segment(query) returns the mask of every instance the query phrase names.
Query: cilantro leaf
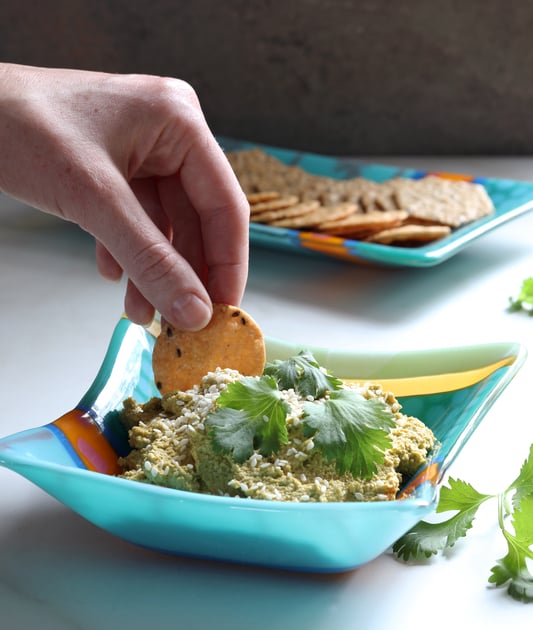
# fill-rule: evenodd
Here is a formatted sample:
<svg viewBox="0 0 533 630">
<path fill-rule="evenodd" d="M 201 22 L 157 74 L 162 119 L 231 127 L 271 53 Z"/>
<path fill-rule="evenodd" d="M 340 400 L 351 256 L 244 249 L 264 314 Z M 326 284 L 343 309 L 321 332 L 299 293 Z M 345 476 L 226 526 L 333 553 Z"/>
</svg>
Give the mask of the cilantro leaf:
<svg viewBox="0 0 533 630">
<path fill-rule="evenodd" d="M 471 510 L 473 508 L 477 509 L 482 503 L 491 498 L 495 498 L 495 495 L 489 494 L 483 494 L 474 489 L 472 485 L 459 479 L 449 478 L 448 481 L 449 486 L 442 487 L 440 494 L 437 510 L 439 513 L 456 510 L 463 511 Z"/>
<path fill-rule="evenodd" d="M 529 304 L 533 305 L 533 277 L 529 277 L 523 281 L 518 299 Z"/>
<path fill-rule="evenodd" d="M 438 523 L 420 522 L 395 542 L 392 548 L 394 553 L 400 558 L 406 561 L 427 558 L 447 548 L 453 547 L 459 538 L 466 536 L 467 532 L 472 526 L 477 510 L 471 509 L 457 514 L 449 519 Z"/>
<path fill-rule="evenodd" d="M 279 390 L 294 389 L 301 397 L 309 399 L 304 403 L 303 422 L 304 435 L 313 437 L 316 445 L 327 459 L 335 462 L 338 470 L 342 473 L 349 471 L 355 476 L 371 477 L 384 459 L 384 451 L 392 446 L 389 431 L 396 423 L 387 405 L 378 399 L 367 400 L 357 392 L 344 388 L 343 382 L 319 366 L 311 353 L 302 352 L 291 359 L 269 363 L 260 378 L 245 377 L 229 385 L 218 397 L 216 409 L 208 415 L 206 421 L 216 448 L 231 455 L 237 462 L 242 463 L 256 450 L 267 456 L 279 451 L 281 445 L 288 442 L 286 419 L 291 407 Z"/>
<path fill-rule="evenodd" d="M 528 314 L 533 316 L 533 277 L 528 277 L 522 283 L 521 288 L 517 298 L 510 297 L 508 310 L 511 312 L 515 312 L 523 310 L 529 313 Z"/>
<path fill-rule="evenodd" d="M 393 544 L 393 552 L 399 557 L 406 561 L 427 558 L 445 549 L 453 547 L 459 538 L 466 536 L 469 529 L 471 529 L 479 506 L 494 495 L 480 494 L 469 483 L 449 478 L 449 487 L 444 486 L 441 491 L 437 512 L 458 511 L 455 515 L 444 521 L 433 523 L 421 521 Z"/>
<path fill-rule="evenodd" d="M 513 525 L 517 539 L 523 541 L 529 548 L 533 543 L 533 494 L 529 494 L 528 496 L 522 498 L 519 508 L 513 512 Z"/>
<path fill-rule="evenodd" d="M 320 366 L 312 354 L 308 351 L 304 351 L 295 356 L 283 361 L 277 360 L 266 365 L 264 370 L 264 374 L 272 376 L 278 381 L 280 389 L 293 389 L 302 396 L 306 398 L 310 396 L 314 398 L 319 398 L 324 396 L 326 392 L 340 389 L 343 385 L 341 380 L 333 376 L 326 370 Z"/>
<path fill-rule="evenodd" d="M 528 561 L 533 562 L 533 552 L 532 548 L 533 542 L 533 493 L 522 498 L 519 509 L 514 509 L 512 523 L 514 530 L 514 535 L 506 529 L 501 528 L 507 543 L 508 549 L 507 555 L 498 560 L 496 565 L 492 567 L 489 582 L 499 587 L 507 585 L 507 592 L 515 599 L 525 602 L 533 602 L 533 576 L 529 570 Z"/>
<path fill-rule="evenodd" d="M 514 508 L 519 508 L 522 498 L 533 493 L 533 443 L 530 447 L 528 456 L 522 466 L 518 476 L 509 487 L 509 490 L 515 490 L 512 501 Z"/>
<path fill-rule="evenodd" d="M 224 452 L 230 453 L 237 463 L 241 463 L 250 457 L 256 449 L 267 456 L 279 450 L 280 446 L 288 442 L 286 419 L 290 407 L 277 388 L 275 379 L 268 377 L 245 377 L 240 380 L 229 384 L 217 399 L 217 409 L 208 415 L 205 422 L 210 426 L 215 445 Z"/>
<path fill-rule="evenodd" d="M 384 461 L 384 451 L 391 446 L 390 430 L 394 425 L 394 419 L 386 405 L 378 399 L 367 399 L 351 389 L 342 389 L 330 393 L 329 397 L 318 401 L 305 403 L 303 416 L 304 432 L 308 438 L 313 436 L 315 444 L 329 461 L 335 461 L 337 469 L 341 474 L 348 471 L 357 477 L 370 478 L 377 470 L 377 466 Z"/>
</svg>

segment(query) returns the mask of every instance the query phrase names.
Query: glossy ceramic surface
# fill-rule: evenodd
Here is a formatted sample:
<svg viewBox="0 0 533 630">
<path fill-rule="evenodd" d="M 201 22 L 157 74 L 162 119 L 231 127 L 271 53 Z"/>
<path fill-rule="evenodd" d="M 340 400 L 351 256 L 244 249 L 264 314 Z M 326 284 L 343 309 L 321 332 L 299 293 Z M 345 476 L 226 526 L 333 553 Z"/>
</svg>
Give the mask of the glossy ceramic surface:
<svg viewBox="0 0 533 630">
<path fill-rule="evenodd" d="M 378 381 L 397 395 L 406 413 L 420 417 L 432 428 L 442 445 L 426 468 L 407 484 L 396 501 L 367 503 L 318 504 L 287 503 L 209 496 L 157 487 L 115 477 L 117 456 L 128 452 L 127 437 L 117 418 L 123 400 L 130 395 L 143 402 L 156 394 L 151 366 L 151 354 L 157 330 L 149 331 L 123 318 L 117 324 L 100 371 L 85 396 L 73 410 L 49 424 L 0 439 L 0 464 L 19 473 L 97 526 L 133 543 L 169 553 L 310 572 L 340 572 L 360 566 L 384 552 L 403 533 L 435 509 L 441 479 L 485 414 L 522 365 L 527 351 L 519 344 L 503 343 L 400 353 L 362 353 L 309 347 L 321 363 L 343 378 Z M 268 359 L 287 358 L 304 348 L 272 338 L 267 341 Z"/>
<path fill-rule="evenodd" d="M 275 227 L 254 223 L 250 224 L 250 241 L 257 245 L 304 254 L 320 254 L 354 262 L 393 266 L 427 267 L 439 264 L 455 255 L 481 236 L 503 224 L 533 209 L 533 183 L 522 182 L 504 179 L 475 177 L 454 173 L 430 172 L 361 162 L 351 157 L 332 157 L 294 151 L 229 139 L 221 138 L 220 142 L 227 152 L 254 147 L 260 147 L 286 164 L 297 165 L 311 173 L 340 179 L 362 177 L 378 182 L 382 182 L 395 177 L 420 178 L 428 174 L 446 178 L 459 179 L 479 183 L 485 187 L 495 206 L 494 214 L 456 229 L 447 237 L 421 247 L 399 247 L 369 243 L 305 231 Z"/>
</svg>

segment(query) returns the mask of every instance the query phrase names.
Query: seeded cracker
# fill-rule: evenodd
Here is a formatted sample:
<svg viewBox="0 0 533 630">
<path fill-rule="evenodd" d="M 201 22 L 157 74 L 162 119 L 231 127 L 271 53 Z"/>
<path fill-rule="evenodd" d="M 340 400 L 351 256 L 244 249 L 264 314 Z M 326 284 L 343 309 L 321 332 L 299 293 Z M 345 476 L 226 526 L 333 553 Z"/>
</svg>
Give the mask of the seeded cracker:
<svg viewBox="0 0 533 630">
<path fill-rule="evenodd" d="M 299 198 L 295 195 L 288 195 L 274 199 L 253 204 L 250 204 L 250 211 L 251 215 L 259 214 L 265 212 L 287 208 L 295 205 L 299 202 Z"/>
<path fill-rule="evenodd" d="M 347 236 L 356 236 L 361 237 L 390 227 L 394 227 L 401 224 L 408 216 L 407 212 L 398 210 L 389 212 L 377 211 L 351 215 L 347 218 L 336 221 L 328 221 L 321 224 L 317 227 L 321 231 L 332 235 Z"/>
<path fill-rule="evenodd" d="M 247 194 L 247 199 L 250 205 L 252 205 L 263 202 L 271 201 L 277 199 L 281 196 L 279 192 L 275 191 L 265 191 L 261 192 L 251 193 Z"/>
<path fill-rule="evenodd" d="M 204 375 L 219 368 L 234 369 L 247 376 L 257 376 L 263 373 L 266 356 L 263 334 L 256 322 L 240 308 L 223 304 L 213 304 L 213 316 L 209 324 L 200 331 L 183 331 L 165 324 L 154 346 L 152 360 L 154 379 L 161 394 L 179 390 L 187 390 L 199 384 Z"/>
<path fill-rule="evenodd" d="M 491 199 L 482 185 L 464 181 L 448 180 L 433 176 L 428 176 L 420 180 L 404 180 L 397 182 L 394 197 L 399 207 L 409 212 L 410 218 L 425 223 L 435 223 L 457 227 L 492 213 L 494 208 Z"/>
<path fill-rule="evenodd" d="M 256 222 L 267 223 L 271 224 L 274 221 L 284 219 L 293 219 L 297 217 L 302 217 L 311 213 L 319 208 L 319 201 L 310 201 L 306 202 L 303 202 L 284 208 L 251 214 L 251 220 Z"/>
<path fill-rule="evenodd" d="M 327 221 L 338 220 L 346 218 L 354 213 L 358 212 L 358 208 L 354 203 L 342 202 L 328 206 L 319 206 L 313 211 L 302 216 L 281 218 L 276 220 L 270 221 L 270 225 L 278 227 L 283 227 L 296 229 L 299 228 L 313 228 Z"/>
<path fill-rule="evenodd" d="M 396 184 L 400 180 L 395 178 L 375 185 L 363 193 L 360 198 L 360 203 L 363 209 L 367 212 L 371 212 L 375 210 L 384 211 L 398 210 L 400 208 L 397 204 L 393 193 L 395 192 Z"/>
<path fill-rule="evenodd" d="M 415 246 L 438 240 L 447 236 L 452 232 L 450 226 L 432 225 L 413 225 L 408 224 L 384 230 L 369 236 L 366 240 L 370 242 L 389 245 Z"/>
</svg>

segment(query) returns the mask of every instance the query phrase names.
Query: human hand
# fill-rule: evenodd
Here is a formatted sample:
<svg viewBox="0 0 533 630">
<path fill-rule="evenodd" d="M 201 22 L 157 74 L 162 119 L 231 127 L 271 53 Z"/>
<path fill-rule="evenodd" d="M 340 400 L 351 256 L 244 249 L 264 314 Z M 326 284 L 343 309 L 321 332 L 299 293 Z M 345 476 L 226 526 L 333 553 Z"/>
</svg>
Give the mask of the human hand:
<svg viewBox="0 0 533 630">
<path fill-rule="evenodd" d="M 141 75 L 120 75 L 0 64 L 0 189 L 37 208 L 76 223 L 96 238 L 96 261 L 102 276 L 118 281 L 124 272 L 128 278 L 124 308 L 133 322 L 149 324 L 156 308 L 168 322 L 185 329 L 200 329 L 211 319 L 211 301 L 238 305 L 242 297 L 248 270 L 248 204 L 225 156 L 209 130 L 193 88 L 179 80 Z"/>
</svg>

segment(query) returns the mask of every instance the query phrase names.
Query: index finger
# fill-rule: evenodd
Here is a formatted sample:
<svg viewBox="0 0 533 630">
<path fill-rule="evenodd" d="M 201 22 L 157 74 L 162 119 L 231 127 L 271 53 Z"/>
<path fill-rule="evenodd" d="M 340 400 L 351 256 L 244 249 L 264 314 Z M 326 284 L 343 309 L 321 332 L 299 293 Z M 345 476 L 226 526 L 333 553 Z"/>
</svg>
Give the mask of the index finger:
<svg viewBox="0 0 533 630">
<path fill-rule="evenodd" d="M 213 302 L 217 302 L 239 305 L 245 287 L 248 271 L 249 225 L 249 204 L 227 159 L 214 137 L 210 135 L 192 143 L 180 170 L 181 183 L 192 205 L 200 218 L 205 257 L 208 268 L 207 290 Z"/>
</svg>

